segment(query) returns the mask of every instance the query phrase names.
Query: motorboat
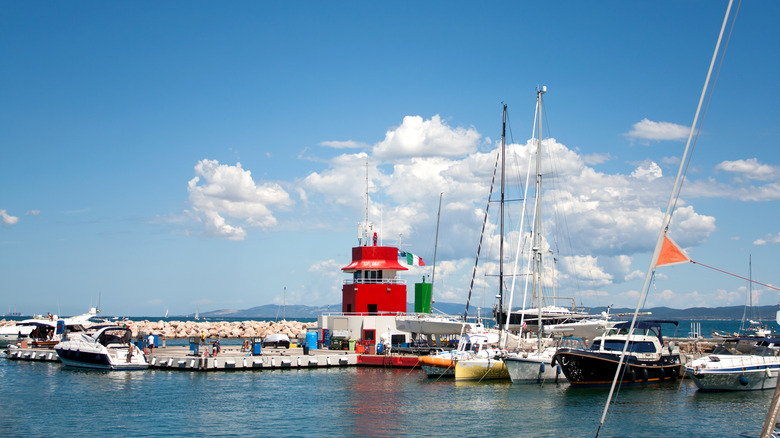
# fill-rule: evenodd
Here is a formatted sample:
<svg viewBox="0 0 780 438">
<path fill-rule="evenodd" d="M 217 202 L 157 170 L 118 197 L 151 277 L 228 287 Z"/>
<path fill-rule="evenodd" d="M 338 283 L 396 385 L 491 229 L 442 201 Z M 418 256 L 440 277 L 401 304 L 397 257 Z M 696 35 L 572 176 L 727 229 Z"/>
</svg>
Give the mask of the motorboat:
<svg viewBox="0 0 780 438">
<path fill-rule="evenodd" d="M 0 327 L 0 347 L 7 347 L 26 340 L 30 346 L 43 347 L 51 347 L 72 333 L 83 332 L 95 324 L 105 322 L 97 316 L 98 310 L 92 307 L 87 313 L 71 317 L 61 319 L 54 315 L 41 316 L 20 321 L 13 325 Z"/>
<path fill-rule="evenodd" d="M 536 351 L 511 353 L 504 358 L 504 360 L 509 376 L 513 383 L 538 383 L 551 382 L 558 383 L 559 380 L 566 380 L 561 374 L 561 369 L 559 365 L 552 363 L 552 359 L 556 352 L 561 348 L 585 348 L 584 342 L 581 338 L 568 337 L 556 339 L 554 345 Z"/>
<path fill-rule="evenodd" d="M 91 335 L 80 333 L 58 343 L 54 348 L 60 359 L 64 365 L 73 367 L 109 370 L 139 370 L 148 368 L 148 363 L 142 351 L 131 342 L 132 334 L 129 328 L 114 326 L 106 326 Z"/>
<path fill-rule="evenodd" d="M 522 329 L 533 332 L 537 331 L 541 320 L 541 324 L 545 327 L 560 324 L 571 323 L 590 318 L 593 316 L 586 312 L 558 306 L 545 306 L 540 308 L 520 309 L 513 309 L 508 320 L 505 311 L 494 310 L 496 321 L 505 324 L 508 330 L 513 330 L 518 331 Z"/>
<path fill-rule="evenodd" d="M 562 371 L 572 386 L 610 386 L 621 362 L 621 371 L 618 382 L 623 385 L 642 384 L 650 384 L 675 380 L 679 377 L 682 365 L 678 348 L 673 342 L 665 345 L 661 330 L 661 323 L 669 323 L 677 325 L 677 321 L 637 321 L 630 334 L 631 323 L 627 322 L 618 323 L 606 330 L 602 336 L 596 337 L 589 348 L 560 348 L 551 359 L 561 366 Z M 628 344 L 625 355 L 621 358 L 627 340 Z"/>
<path fill-rule="evenodd" d="M 759 340 L 752 338 L 734 338 L 727 340 L 710 355 L 695 360 L 685 365 L 685 372 L 702 391 L 734 391 L 775 389 L 780 371 L 780 338 L 766 338 Z M 751 351 L 747 354 L 742 353 L 745 344 L 753 344 Z"/>
<path fill-rule="evenodd" d="M 558 324 L 546 325 L 543 328 L 544 333 L 554 336 L 582 338 L 586 343 L 591 341 L 603 333 L 606 329 L 611 327 L 620 322 L 626 322 L 625 318 L 629 314 L 620 314 L 610 315 L 609 308 L 606 312 L 602 312 L 600 316 L 593 316 L 583 319 L 577 319 L 573 321 Z M 649 312 L 642 312 L 637 315 L 644 316 L 650 315 Z M 616 317 L 620 319 L 612 319 Z"/>
</svg>

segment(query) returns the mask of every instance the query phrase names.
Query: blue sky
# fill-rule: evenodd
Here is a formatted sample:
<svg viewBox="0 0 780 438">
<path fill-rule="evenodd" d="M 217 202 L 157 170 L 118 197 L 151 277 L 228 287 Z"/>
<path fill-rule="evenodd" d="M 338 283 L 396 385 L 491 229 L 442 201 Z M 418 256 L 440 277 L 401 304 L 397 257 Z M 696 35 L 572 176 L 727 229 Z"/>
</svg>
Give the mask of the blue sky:
<svg viewBox="0 0 780 438">
<path fill-rule="evenodd" d="M 502 102 L 508 105 L 510 156 L 525 176 L 537 86 L 546 85 L 544 134 L 560 161 L 548 198 L 565 217 L 567 237 L 549 237 L 545 244 L 556 252 L 556 290 L 585 306 L 635 305 L 727 5 L 727 1 L 554 3 L 448 1 L 375 4 L 360 2 L 164 2 L 105 3 L 7 2 L 0 5 L 0 144 L 0 312 L 80 314 L 100 299 L 104 312 L 116 315 L 182 314 L 283 302 L 285 287 L 287 304 L 339 304 L 342 273 L 365 213 L 366 161 L 368 165 L 371 220 L 384 241 L 424 257 L 430 267 L 412 269 L 405 277 L 410 284 L 431 271 L 439 192 L 444 194 L 438 248 L 435 293 L 437 301 L 465 302 L 501 125 Z M 779 285 L 780 129 L 778 2 L 754 1 L 742 5 L 703 125 L 671 233 L 694 260 L 746 276 L 751 254 L 755 280 Z M 695 265 L 662 268 L 646 304 L 679 308 L 744 304 L 746 282 Z M 472 304 L 493 306 L 495 258 L 485 254 Z M 768 288 L 754 287 L 755 302 L 774 305 L 780 297 Z M 510 244 L 518 237 L 516 214 L 510 222 Z M 495 252 L 495 239 L 487 238 L 486 253 Z"/>
</svg>

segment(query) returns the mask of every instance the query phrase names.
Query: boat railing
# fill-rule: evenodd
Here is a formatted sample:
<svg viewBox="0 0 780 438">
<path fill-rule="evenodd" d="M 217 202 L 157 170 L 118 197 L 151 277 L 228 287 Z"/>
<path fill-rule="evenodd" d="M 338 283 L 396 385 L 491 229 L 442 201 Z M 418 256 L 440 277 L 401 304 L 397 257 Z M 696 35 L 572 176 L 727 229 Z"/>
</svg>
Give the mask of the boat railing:
<svg viewBox="0 0 780 438">
<path fill-rule="evenodd" d="M 344 279 L 343 282 L 344 285 L 359 284 L 394 284 L 405 285 L 407 280 L 401 279 L 381 279 L 361 278 L 357 279 L 351 278 L 349 279 Z"/>
</svg>

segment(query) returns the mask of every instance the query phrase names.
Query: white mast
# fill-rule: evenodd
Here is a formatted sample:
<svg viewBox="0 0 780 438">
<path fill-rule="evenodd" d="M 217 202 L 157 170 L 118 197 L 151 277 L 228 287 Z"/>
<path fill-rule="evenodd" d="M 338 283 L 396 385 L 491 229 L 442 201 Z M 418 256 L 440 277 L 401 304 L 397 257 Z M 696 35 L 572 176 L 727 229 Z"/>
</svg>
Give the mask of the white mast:
<svg viewBox="0 0 780 438">
<path fill-rule="evenodd" d="M 537 300 L 537 336 L 541 343 L 542 325 L 542 304 L 541 281 L 542 259 L 542 241 L 541 237 L 542 231 L 541 201 L 542 195 L 542 173 L 541 169 L 542 153 L 542 96 L 547 90 L 546 86 L 542 86 L 541 90 L 537 90 L 538 128 L 538 133 L 536 159 L 536 180 L 535 191 L 536 197 L 533 247 L 534 263 L 534 270 L 533 293 Z"/>
</svg>

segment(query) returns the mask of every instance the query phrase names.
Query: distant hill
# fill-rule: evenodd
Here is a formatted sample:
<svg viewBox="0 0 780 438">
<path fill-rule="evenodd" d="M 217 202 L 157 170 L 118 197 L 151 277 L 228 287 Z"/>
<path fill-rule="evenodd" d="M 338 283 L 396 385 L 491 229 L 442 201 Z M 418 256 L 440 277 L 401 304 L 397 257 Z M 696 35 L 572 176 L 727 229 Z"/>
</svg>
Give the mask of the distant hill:
<svg viewBox="0 0 780 438">
<path fill-rule="evenodd" d="M 234 309 L 223 309 L 199 314 L 204 317 L 215 318 L 223 317 L 238 318 L 285 318 L 289 319 L 302 318 L 315 318 L 324 313 L 332 312 L 336 313 L 341 311 L 341 304 L 321 306 L 289 305 L 285 306 L 269 304 L 242 310 Z M 676 309 L 665 307 L 659 307 L 641 310 L 645 312 L 651 312 L 652 316 L 646 318 L 699 321 L 706 320 L 739 320 L 743 317 L 744 306 L 730 306 L 713 308 L 697 307 L 685 309 Z M 465 310 L 465 303 L 453 303 L 435 302 L 433 306 L 435 313 L 439 312 L 451 315 L 462 315 Z M 756 306 L 752 312 L 756 318 L 766 321 L 774 320 L 778 309 L 777 305 Z M 598 315 L 607 310 L 606 306 L 583 309 L 591 314 Z M 632 313 L 634 308 L 611 308 L 610 314 Z M 481 308 L 480 315 L 485 318 L 492 318 L 492 307 Z M 472 305 L 469 310 L 469 316 L 477 316 L 477 307 Z M 407 312 L 414 312 L 414 303 L 407 303 Z"/>
</svg>

